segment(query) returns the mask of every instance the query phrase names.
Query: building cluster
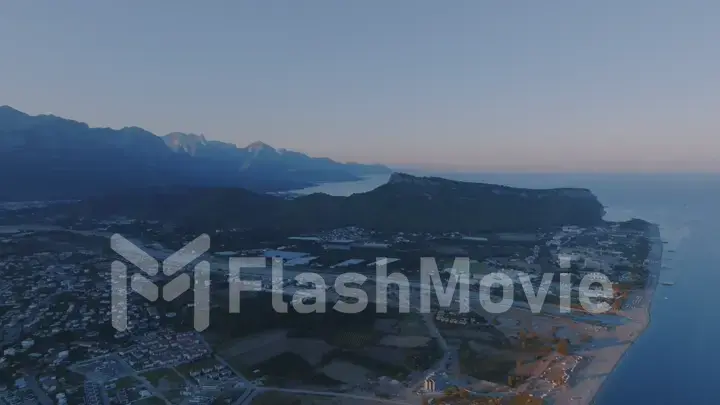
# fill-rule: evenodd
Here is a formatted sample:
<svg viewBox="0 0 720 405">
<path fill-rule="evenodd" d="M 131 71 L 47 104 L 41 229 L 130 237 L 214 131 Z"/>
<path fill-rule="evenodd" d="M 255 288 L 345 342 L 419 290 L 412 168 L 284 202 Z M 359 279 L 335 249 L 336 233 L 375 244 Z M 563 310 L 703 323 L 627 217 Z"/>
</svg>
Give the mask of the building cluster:
<svg viewBox="0 0 720 405">
<path fill-rule="evenodd" d="M 127 314 L 130 328 L 121 332 L 112 330 L 112 321 L 110 264 L 112 257 L 102 250 L 77 249 L 77 245 L 85 245 L 84 240 L 73 244 L 73 238 L 86 238 L 67 231 L 61 238 L 28 231 L 0 235 L 0 317 L 0 373 L 12 379 L 0 382 L 0 404 L 48 404 L 107 403 L 107 387 L 111 387 L 113 403 L 130 403 L 142 397 L 142 393 L 152 396 L 146 389 L 138 389 L 135 396 L 132 389 L 112 387 L 114 382 L 131 374 L 156 367 L 170 367 L 206 357 L 211 353 L 207 344 L 195 333 L 177 333 L 164 327 L 172 322 L 171 313 L 159 313 L 153 304 L 136 294 L 128 294 Z M 221 369 L 204 377 L 208 382 L 213 379 L 222 382 L 230 380 L 227 369 Z M 43 370 L 37 375 L 28 376 L 28 370 Z M 189 395 L 188 401 L 196 397 Z"/>
<path fill-rule="evenodd" d="M 177 314 L 163 307 L 162 311 L 138 294 L 127 294 L 128 301 L 111 307 L 114 286 L 110 276 L 111 258 L 106 251 L 77 249 L 73 233 L 64 234 L 60 241 L 20 231 L 10 236 L 0 236 L 0 352 L 0 372 L 12 378 L 0 388 L 0 404 L 51 403 L 61 405 L 81 403 L 90 404 L 128 404 L 157 395 L 138 378 L 139 374 L 185 366 L 190 367 L 177 390 L 185 404 L 209 404 L 217 392 L 240 383 L 242 378 L 221 361 L 214 362 L 212 350 L 199 333 L 174 331 Z M 579 275 L 604 274 L 616 282 L 636 282 L 642 277 L 632 270 L 638 264 L 632 250 L 642 233 L 613 226 L 584 228 L 568 226 L 543 235 L 504 234 L 491 237 L 469 237 L 456 233 L 442 237 L 461 241 L 462 246 L 488 244 L 499 238 L 507 249 L 504 256 L 488 248 L 493 256 L 472 261 L 468 269 L 470 284 L 477 285 L 482 278 L 493 273 L 502 273 L 518 284 L 526 273 L 535 285 L 542 277 L 542 272 L 555 263 L 555 270 L 571 270 Z M 290 237 L 293 243 L 265 244 L 276 249 L 244 249 L 239 254 L 283 259 L 286 266 L 370 269 L 399 261 L 405 266 L 407 256 L 395 251 L 399 258 L 378 259 L 363 248 L 384 249 L 396 244 L 440 240 L 439 236 L 404 233 L 381 236 L 357 227 L 330 230 L 317 236 Z M 266 291 L 284 289 L 301 301 L 313 296 L 303 289 L 314 287 L 312 281 L 298 280 L 292 277 L 274 279 L 263 269 L 255 274 Z M 486 323 L 476 314 L 439 309 L 434 315 L 435 321 L 448 325 L 466 326 Z M 427 376 L 423 383 L 424 392 L 439 392 L 451 386 L 460 386 L 445 373 L 437 372 Z M 123 331 L 112 330 L 112 317 L 125 310 L 130 327 Z M 142 226 L 133 220 L 101 223 L 107 231 L 124 226 Z M 566 381 L 573 366 L 569 363 L 559 378 L 551 381 Z M 70 381 L 67 370 L 83 377 L 80 382 Z M 398 384 L 393 380 L 386 383 L 388 393 L 394 391 Z M 466 269 L 444 268 L 443 273 L 457 273 Z M 388 294 L 392 300 L 397 297 L 397 291 L 391 288 Z M 40 375 L 29 375 L 27 370 L 42 370 Z M 312 253 L 302 252 L 304 243 Z M 217 252 L 231 256 L 239 252 Z M 318 264 L 320 256 L 329 264 Z M 518 250 L 509 242 L 518 241 Z M 126 387 L 127 378 L 135 382 Z M 413 280 L 412 288 L 420 286 Z"/>
<path fill-rule="evenodd" d="M 564 270 L 573 270 L 583 274 L 596 272 L 604 274 L 614 281 L 619 282 L 635 281 L 635 277 L 630 270 L 634 265 L 642 267 L 643 263 L 637 260 L 635 249 L 644 238 L 644 232 L 622 228 L 617 224 L 605 227 L 582 228 L 575 226 L 567 226 L 555 234 L 546 243 L 557 266 Z"/>
<path fill-rule="evenodd" d="M 210 348 L 196 332 L 184 332 L 180 333 L 165 329 L 148 332 L 136 339 L 134 345 L 117 351 L 120 358 L 138 372 L 160 368 L 171 367 L 192 362 L 207 356 L 211 353 Z"/>
<path fill-rule="evenodd" d="M 39 403 L 39 398 L 37 392 L 28 386 L 27 378 L 23 377 L 16 380 L 13 386 L 0 386 L 0 403 L 10 405 L 28 405 L 32 404 L 34 405 Z"/>
<path fill-rule="evenodd" d="M 212 366 L 203 367 L 197 370 L 190 371 L 189 375 L 193 382 L 202 389 L 211 391 L 220 389 L 224 386 L 231 386 L 239 382 L 238 376 L 234 374 L 232 370 L 223 364 L 216 364 Z"/>
<path fill-rule="evenodd" d="M 84 385 L 85 401 L 85 405 L 104 405 L 106 401 L 102 386 L 98 383 L 93 381 L 86 381 Z"/>
<path fill-rule="evenodd" d="M 471 312 L 464 313 L 460 312 L 440 309 L 436 312 L 435 316 L 435 320 L 442 323 L 448 324 L 463 325 L 461 326 L 470 325 L 482 324 L 486 323 L 476 315 Z"/>
</svg>

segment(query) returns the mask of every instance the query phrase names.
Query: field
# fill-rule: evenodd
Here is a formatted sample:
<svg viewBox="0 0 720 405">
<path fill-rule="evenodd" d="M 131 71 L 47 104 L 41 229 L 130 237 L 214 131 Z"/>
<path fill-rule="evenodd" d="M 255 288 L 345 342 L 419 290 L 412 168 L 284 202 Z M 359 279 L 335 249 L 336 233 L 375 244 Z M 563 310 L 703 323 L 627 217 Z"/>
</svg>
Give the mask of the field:
<svg viewBox="0 0 720 405">
<path fill-rule="evenodd" d="M 139 375 L 141 378 L 145 378 L 150 384 L 162 391 L 166 391 L 173 388 L 173 387 L 184 383 L 184 379 L 172 369 L 164 369 L 153 370 Z"/>
<path fill-rule="evenodd" d="M 301 338 L 288 338 L 286 331 L 277 330 L 250 336 L 246 338 L 233 340 L 224 344 L 219 350 L 220 355 L 234 368 L 240 370 L 255 369 L 257 365 L 270 360 L 286 353 L 290 353 L 300 357 L 311 366 L 316 366 L 321 362 L 325 355 L 335 348 L 321 339 Z"/>
<path fill-rule="evenodd" d="M 429 337 L 429 332 L 423 319 L 415 314 L 375 313 L 374 306 L 358 314 L 346 314 L 330 309 L 325 313 L 303 314 L 292 313 L 280 314 L 263 312 L 268 306 L 267 297 L 260 296 L 256 298 L 243 299 L 241 305 L 243 309 L 236 321 L 226 318 L 225 327 L 203 334 L 217 353 L 235 369 L 244 374 L 251 380 L 264 377 L 267 385 L 284 385 L 294 383 L 294 386 L 322 385 L 335 386 L 343 382 L 351 383 L 364 382 L 382 377 L 402 380 L 414 372 L 427 370 L 442 355 L 436 340 Z M 253 314 L 249 328 L 241 331 L 240 326 L 246 326 L 241 322 L 250 307 L 261 312 Z M 345 363 L 356 366 L 357 369 L 329 377 L 336 370 L 350 370 Z"/>
<path fill-rule="evenodd" d="M 375 401 L 370 398 L 366 399 L 338 398 L 311 395 L 282 393 L 278 392 L 267 392 L 257 396 L 253 400 L 252 405 L 381 405 L 385 403 L 381 401 Z"/>
<path fill-rule="evenodd" d="M 286 352 L 253 366 L 253 371 L 248 371 L 247 375 L 256 378 L 262 376 L 266 378 L 266 382 L 270 385 L 301 385 L 303 384 L 321 386 L 334 386 L 339 384 L 338 380 L 333 379 L 318 371 L 302 357 L 294 353 Z"/>
<path fill-rule="evenodd" d="M 139 384 L 139 382 L 133 377 L 124 377 L 114 381 L 114 385 L 115 384 L 117 389 L 121 389 L 130 388 Z"/>
<path fill-rule="evenodd" d="M 388 335 L 383 337 L 380 341 L 381 345 L 398 347 L 401 348 L 413 348 L 422 347 L 426 346 L 431 339 L 430 337 L 420 336 L 402 336 Z"/>
<path fill-rule="evenodd" d="M 378 337 L 375 332 L 371 330 L 365 331 L 356 330 L 358 331 L 338 331 L 330 336 L 328 339 L 328 343 L 340 348 L 349 349 L 360 349 L 372 344 L 376 341 Z"/>
<path fill-rule="evenodd" d="M 137 401 L 133 402 L 133 405 L 165 405 L 165 401 L 159 398 L 155 397 L 151 397 L 149 398 L 141 399 Z"/>
<path fill-rule="evenodd" d="M 462 344 L 459 349 L 459 360 L 461 373 L 465 374 L 477 379 L 502 384 L 508 384 L 508 377 L 516 366 L 516 357 L 510 352 L 496 349 L 476 344 L 475 342 L 469 341 Z"/>
<path fill-rule="evenodd" d="M 361 384 L 367 381 L 370 372 L 363 367 L 344 361 L 334 360 L 321 369 L 324 374 L 335 379 L 348 384 Z"/>
</svg>

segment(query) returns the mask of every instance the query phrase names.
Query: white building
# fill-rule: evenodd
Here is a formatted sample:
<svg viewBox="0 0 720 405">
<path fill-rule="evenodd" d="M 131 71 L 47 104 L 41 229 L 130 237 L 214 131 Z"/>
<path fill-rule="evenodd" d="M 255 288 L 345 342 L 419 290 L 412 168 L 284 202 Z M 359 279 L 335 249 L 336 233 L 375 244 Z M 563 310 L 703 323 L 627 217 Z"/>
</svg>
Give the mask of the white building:
<svg viewBox="0 0 720 405">
<path fill-rule="evenodd" d="M 568 254 L 564 253 L 560 253 L 559 255 L 558 253 L 557 259 L 559 267 L 563 269 L 567 269 L 571 268 L 573 255 Z"/>
<path fill-rule="evenodd" d="M 27 349 L 31 348 L 34 344 L 35 343 L 33 339 L 27 339 L 21 342 L 21 344 L 22 348 L 27 350 Z"/>
<path fill-rule="evenodd" d="M 577 226 L 571 225 L 569 226 L 564 226 L 562 227 L 562 231 L 569 234 L 580 234 L 583 232 L 583 228 Z"/>
<path fill-rule="evenodd" d="M 427 378 L 424 382 L 424 389 L 428 392 L 435 392 L 436 387 L 435 380 L 431 378 Z"/>
</svg>

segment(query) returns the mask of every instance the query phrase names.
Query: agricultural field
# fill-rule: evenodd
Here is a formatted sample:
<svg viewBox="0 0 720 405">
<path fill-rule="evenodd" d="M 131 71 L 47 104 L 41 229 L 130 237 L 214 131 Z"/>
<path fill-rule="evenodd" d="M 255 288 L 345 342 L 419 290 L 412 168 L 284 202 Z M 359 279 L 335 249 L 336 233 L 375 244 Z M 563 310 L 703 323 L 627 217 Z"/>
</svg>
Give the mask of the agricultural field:
<svg viewBox="0 0 720 405">
<path fill-rule="evenodd" d="M 146 381 L 156 389 L 173 404 L 179 403 L 183 401 L 182 391 L 188 386 L 189 382 L 175 370 L 170 368 L 164 368 L 150 371 L 139 375 L 140 379 Z"/>
<path fill-rule="evenodd" d="M 157 388 L 161 390 L 166 387 L 170 387 L 182 384 L 186 381 L 175 371 L 172 369 L 166 368 L 164 369 L 159 369 L 150 371 L 140 374 L 140 377 L 145 379 L 152 385 Z"/>
</svg>

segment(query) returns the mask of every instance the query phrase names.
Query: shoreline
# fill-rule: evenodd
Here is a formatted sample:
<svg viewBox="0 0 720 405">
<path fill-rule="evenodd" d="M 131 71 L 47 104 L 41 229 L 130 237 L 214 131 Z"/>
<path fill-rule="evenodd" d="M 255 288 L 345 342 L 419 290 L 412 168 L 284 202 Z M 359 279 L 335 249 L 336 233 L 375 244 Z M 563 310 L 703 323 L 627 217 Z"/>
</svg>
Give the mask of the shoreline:
<svg viewBox="0 0 720 405">
<path fill-rule="evenodd" d="M 650 237 L 652 243 L 650 255 L 649 274 L 645 287 L 640 291 L 630 296 L 632 298 L 642 297 L 642 304 L 624 311 L 624 317 L 632 321 L 613 331 L 613 337 L 626 343 L 594 350 L 593 349 L 582 351 L 581 355 L 591 360 L 585 369 L 578 372 L 578 382 L 567 390 L 551 396 L 557 404 L 598 405 L 596 399 L 601 390 L 607 389 L 606 381 L 626 356 L 629 350 L 649 327 L 651 322 L 652 302 L 657 290 L 659 279 L 659 274 L 662 267 L 663 245 L 659 230 L 659 225 L 651 224 L 654 228 Z M 619 339 L 626 333 L 628 338 L 624 340 Z"/>
<path fill-rule="evenodd" d="M 295 197 L 308 195 L 316 193 L 322 193 L 334 196 L 348 196 L 353 194 L 364 193 L 372 190 L 388 182 L 392 172 L 385 174 L 372 174 L 361 176 L 356 180 L 319 182 L 303 188 L 281 191 L 273 194 L 284 196 L 290 196 Z"/>
<path fill-rule="evenodd" d="M 624 351 L 608 375 L 611 375 L 625 358 L 629 351 L 641 336 L 649 327 L 652 321 L 652 307 L 653 301 L 657 292 L 657 288 L 659 281 L 660 272 L 662 268 L 662 259 L 664 251 L 664 246 L 659 229 L 659 224 L 652 224 L 654 228 L 654 240 L 652 253 L 656 253 L 657 257 L 652 259 L 650 271 L 651 276 L 648 280 L 645 290 L 645 296 L 649 298 L 645 307 L 646 317 L 642 331 L 635 337 Z M 596 399 L 598 395 L 606 386 L 607 377 L 602 380 L 600 385 L 590 401 L 590 405 L 598 405 Z M 655 249 L 659 249 L 659 252 L 654 252 Z"/>
</svg>

